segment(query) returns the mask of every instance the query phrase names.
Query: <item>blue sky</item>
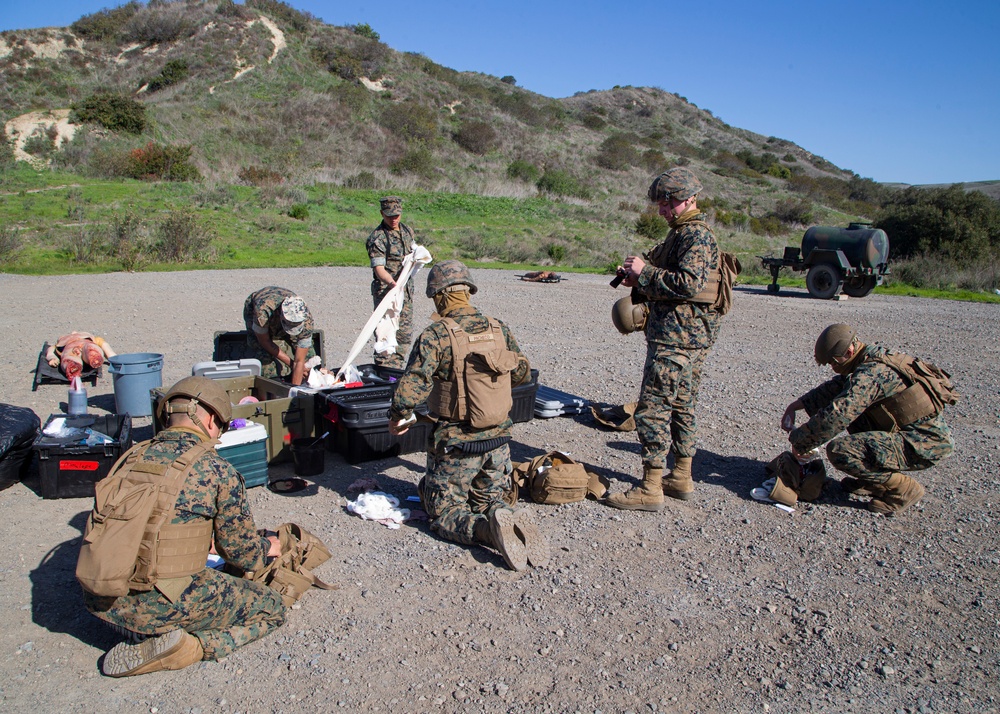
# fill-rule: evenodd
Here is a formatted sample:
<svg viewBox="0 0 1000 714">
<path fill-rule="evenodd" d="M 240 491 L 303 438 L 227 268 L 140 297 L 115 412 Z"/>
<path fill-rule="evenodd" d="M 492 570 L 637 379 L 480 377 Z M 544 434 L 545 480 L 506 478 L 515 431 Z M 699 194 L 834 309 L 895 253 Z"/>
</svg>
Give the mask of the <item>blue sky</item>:
<svg viewBox="0 0 1000 714">
<path fill-rule="evenodd" d="M 336 25 L 369 23 L 394 50 L 419 52 L 450 68 L 514 76 L 519 86 L 554 98 L 617 85 L 652 86 L 675 92 L 733 126 L 792 141 L 839 166 L 878 181 L 923 184 L 1000 179 L 1000 1 L 947 2 L 923 0 L 760 1 L 710 0 L 688 4 L 631 0 L 604 1 L 514 0 L 487 3 L 476 0 L 382 0 L 365 4 L 356 0 L 290 0 L 289 4 Z M 0 0 L 0 30 L 67 25 L 82 15 L 122 3 L 112 0 Z"/>
</svg>

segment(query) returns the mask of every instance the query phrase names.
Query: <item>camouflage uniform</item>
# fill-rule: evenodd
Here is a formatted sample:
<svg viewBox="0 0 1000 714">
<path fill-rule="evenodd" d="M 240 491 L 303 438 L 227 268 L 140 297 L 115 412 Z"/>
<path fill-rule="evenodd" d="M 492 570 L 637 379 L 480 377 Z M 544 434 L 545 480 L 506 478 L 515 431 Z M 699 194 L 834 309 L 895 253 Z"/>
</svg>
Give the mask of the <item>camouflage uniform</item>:
<svg viewBox="0 0 1000 714">
<path fill-rule="evenodd" d="M 790 433 L 789 440 L 798 453 L 805 453 L 827 442 L 826 451 L 832 466 L 869 484 L 882 484 L 895 472 L 927 469 L 951 454 L 954 446 L 950 430 L 941 415 L 923 418 L 892 433 L 878 429 L 862 414 L 875 402 L 896 395 L 908 387 L 895 369 L 874 359 L 875 355 L 885 354 L 885 349 L 877 346 L 864 346 L 856 367 L 850 374 L 836 376 L 799 398 L 811 419 Z M 846 429 L 849 433 L 845 437 L 833 438 Z"/>
<path fill-rule="evenodd" d="M 503 501 L 504 490 L 508 487 L 512 470 L 509 447 L 506 442 L 481 454 L 464 453 L 458 445 L 495 439 L 508 441 L 513 423 L 508 416 L 499 426 L 476 430 L 466 422 L 437 421 L 427 452 L 427 471 L 421 495 L 424 507 L 432 520 L 431 527 L 442 537 L 465 544 L 473 544 L 476 521 L 489 517 L 498 508 L 510 509 Z M 397 384 L 390 411 L 390 421 L 408 418 L 417 406 L 425 402 L 431 393 L 434 381 L 447 382 L 453 378 L 453 353 L 448 332 L 442 321 L 435 321 L 422 332 L 409 359 L 406 372 Z M 489 320 L 477 309 L 469 305 L 452 310 L 447 316 L 455 320 L 470 335 L 489 330 Z M 500 322 L 507 349 L 519 354 L 518 365 L 511 374 L 512 387 L 530 381 L 530 365 L 507 326 Z"/>
<path fill-rule="evenodd" d="M 650 309 L 645 328 L 647 352 L 639 401 L 635 416 L 644 465 L 651 468 L 665 468 L 668 451 L 677 457 L 693 457 L 696 450 L 696 427 L 695 412 L 702 368 L 708 352 L 715 342 L 722 317 L 712 306 L 682 301 L 697 294 L 705 287 L 710 271 L 719 267 L 719 252 L 713 233 L 704 222 L 705 214 L 698 214 L 690 218 L 680 219 L 665 240 L 650 253 L 652 257 L 639 275 L 633 298 L 634 303 L 645 299 Z"/>
<path fill-rule="evenodd" d="M 366 246 L 372 268 L 382 265 L 396 280 L 402 271 L 402 263 L 405 256 L 413 251 L 414 233 L 407 225 L 400 223 L 397 230 L 391 232 L 383 222 L 368 237 Z M 396 354 L 387 354 L 375 353 L 374 360 L 378 365 L 402 369 L 405 363 L 405 358 L 412 342 L 413 322 L 413 307 L 412 303 L 413 285 L 412 281 L 408 281 L 405 287 L 405 297 L 396 335 L 398 345 Z M 385 296 L 392 288 L 381 281 L 373 272 L 371 291 L 373 298 L 373 306 L 377 307 Z"/>
<path fill-rule="evenodd" d="M 287 377 L 291 375 L 292 369 L 280 362 L 263 350 L 255 336 L 255 332 L 266 333 L 277 346 L 294 361 L 294 352 L 296 348 L 308 348 L 307 359 L 316 355 L 313 339 L 314 324 L 312 316 L 307 309 L 304 329 L 295 337 L 288 336 L 281 323 L 281 304 L 287 298 L 296 294 L 282 287 L 270 286 L 261 289 L 248 296 L 244 304 L 243 315 L 248 334 L 247 338 L 248 358 L 258 359 L 262 366 L 261 375 L 270 378 Z"/>
<path fill-rule="evenodd" d="M 133 591 L 122 597 L 100 597 L 84 591 L 85 605 L 90 612 L 119 629 L 143 635 L 161 635 L 180 627 L 198 638 L 204 651 L 204 659 L 213 660 L 225 657 L 239 647 L 263 636 L 284 623 L 286 610 L 278 593 L 265 586 L 207 568 L 190 577 L 190 584 L 173 600 L 155 588 L 147 592 Z M 258 534 L 246 500 L 243 480 L 238 471 L 216 454 L 210 452 L 197 461 L 179 493 L 172 523 L 188 523 L 203 519 L 213 519 L 215 547 L 228 563 L 243 570 L 254 571 L 263 567 L 270 544 L 266 538 Z M 168 464 L 206 437 L 184 427 L 170 427 L 156 435 L 143 459 L 150 462 Z M 163 583 L 175 584 L 172 579 Z"/>
</svg>

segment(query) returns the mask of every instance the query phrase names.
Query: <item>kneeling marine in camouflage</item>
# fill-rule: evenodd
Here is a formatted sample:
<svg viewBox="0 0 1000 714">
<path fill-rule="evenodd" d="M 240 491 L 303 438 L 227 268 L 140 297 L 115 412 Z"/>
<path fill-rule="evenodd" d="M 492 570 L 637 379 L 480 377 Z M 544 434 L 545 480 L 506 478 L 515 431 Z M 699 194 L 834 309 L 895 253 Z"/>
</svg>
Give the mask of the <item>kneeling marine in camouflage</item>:
<svg viewBox="0 0 1000 714">
<path fill-rule="evenodd" d="M 426 295 L 434 301 L 438 317 L 419 336 L 404 374 L 397 385 L 390 410 L 390 430 L 397 435 L 405 432 L 416 408 L 426 400 L 435 425 L 427 455 L 427 471 L 420 494 L 434 530 L 443 537 L 467 545 L 477 543 L 495 548 L 512 570 L 523 570 L 529 565 L 544 566 L 549 560 L 549 549 L 528 508 L 512 510 L 503 499 L 513 471 L 508 444 L 512 426 L 509 412 L 512 404 L 511 387 L 530 380 L 530 365 L 507 326 L 497 319 L 485 316 L 468 301 L 478 290 L 466 266 L 457 260 L 439 262 L 429 271 Z"/>
<path fill-rule="evenodd" d="M 815 388 L 787 406 L 780 425 L 788 432 L 793 454 L 802 455 L 826 443 L 826 452 L 831 465 L 850 475 L 841 482 L 846 491 L 871 494 L 868 510 L 888 516 L 900 513 L 919 501 L 926 491 L 919 482 L 901 472 L 927 469 L 949 456 L 955 448 L 950 431 L 941 414 L 945 406 L 956 403 L 958 398 L 947 373 L 931 364 L 904 354 L 861 342 L 852 328 L 844 324 L 833 324 L 822 332 L 815 345 L 815 359 L 818 364 L 829 364 L 837 376 Z M 795 412 L 804 409 L 811 418 L 799 427 L 795 428 Z M 847 435 L 838 437 L 846 429 Z"/>
<path fill-rule="evenodd" d="M 229 396 L 215 381 L 202 377 L 188 377 L 173 385 L 159 406 L 167 427 L 152 439 L 129 450 L 98 485 L 95 506 L 89 518 L 77 568 L 87 609 L 130 639 L 115 646 L 103 657 L 102 672 L 117 677 L 184 668 L 199 661 L 221 659 L 241 646 L 266 635 L 284 622 L 286 610 L 278 593 L 268 587 L 205 567 L 212 546 L 230 564 L 247 572 L 264 568 L 267 557 L 281 554 L 277 539 L 258 533 L 246 499 L 244 483 L 238 471 L 215 453 L 214 446 L 232 418 Z M 142 495 L 148 505 L 132 512 Z"/>
</svg>

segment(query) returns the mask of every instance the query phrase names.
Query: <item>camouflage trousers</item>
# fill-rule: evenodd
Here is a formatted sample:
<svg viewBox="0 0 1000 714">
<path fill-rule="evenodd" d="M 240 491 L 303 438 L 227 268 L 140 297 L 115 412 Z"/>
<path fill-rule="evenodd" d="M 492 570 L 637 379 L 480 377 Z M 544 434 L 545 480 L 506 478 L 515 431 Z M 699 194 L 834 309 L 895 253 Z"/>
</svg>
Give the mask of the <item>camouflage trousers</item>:
<svg viewBox="0 0 1000 714">
<path fill-rule="evenodd" d="M 272 379 L 291 378 L 292 368 L 282 363 L 264 351 L 251 332 L 248 336 L 245 358 L 260 360 L 261 366 L 261 376 Z M 286 355 L 294 361 L 294 346 L 282 340 L 276 340 L 275 345 Z M 306 360 L 316 356 L 315 346 L 311 345 L 307 353 Z M 308 372 L 303 376 L 308 378 Z"/>
<path fill-rule="evenodd" d="M 86 608 L 102 620 L 130 631 L 146 635 L 158 635 L 180 628 L 197 637 L 204 649 L 204 660 L 214 660 L 226 657 L 239 647 L 262 637 L 285 622 L 286 609 L 279 594 L 266 586 L 207 568 L 193 576 L 191 585 L 185 589 L 176 602 L 171 602 L 156 589 L 115 598 L 100 597 L 84 592 Z"/>
<path fill-rule="evenodd" d="M 671 452 L 677 457 L 693 457 L 696 452 L 697 427 L 695 413 L 702 368 L 709 349 L 688 350 L 656 343 L 648 343 L 642 384 L 635 416 L 638 436 L 642 447 L 642 463 L 653 468 L 666 468 L 667 455 Z"/>
<path fill-rule="evenodd" d="M 940 447 L 941 456 L 933 461 L 917 453 L 909 442 L 899 433 L 892 433 L 881 431 L 868 431 L 849 435 L 831 440 L 826 447 L 826 453 L 831 464 L 837 469 L 868 483 L 879 484 L 886 482 L 893 472 L 914 471 L 930 468 L 938 461 L 950 455 L 953 449 L 951 443 L 942 443 Z"/>
<path fill-rule="evenodd" d="M 505 444 L 484 454 L 465 454 L 451 447 L 431 446 L 427 454 L 427 471 L 421 492 L 422 504 L 431 519 L 431 528 L 443 538 L 468 545 L 475 543 L 474 534 L 476 522 L 491 515 L 497 509 L 510 509 L 504 501 L 505 490 L 509 487 L 513 468 L 511 463 L 509 445 Z"/>
<path fill-rule="evenodd" d="M 379 366 L 401 369 L 406 367 L 406 358 L 411 346 L 413 330 L 413 310 L 412 293 L 409 289 L 404 300 L 402 312 L 399 318 L 396 338 L 398 345 L 395 353 L 374 353 L 374 363 Z M 373 281 L 372 287 L 373 301 L 373 307 L 377 308 L 380 303 L 390 289 L 379 281 Z"/>
</svg>

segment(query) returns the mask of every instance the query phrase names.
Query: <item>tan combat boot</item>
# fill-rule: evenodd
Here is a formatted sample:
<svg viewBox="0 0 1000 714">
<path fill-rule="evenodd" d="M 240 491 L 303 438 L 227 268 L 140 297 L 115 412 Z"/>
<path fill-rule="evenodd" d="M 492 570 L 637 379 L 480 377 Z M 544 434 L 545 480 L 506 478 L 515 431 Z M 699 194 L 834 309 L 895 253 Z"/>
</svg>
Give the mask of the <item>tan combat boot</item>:
<svg viewBox="0 0 1000 714">
<path fill-rule="evenodd" d="M 924 487 L 915 480 L 901 473 L 892 473 L 884 485 L 884 494 L 868 503 L 868 510 L 888 516 L 901 513 L 921 499 L 925 493 Z"/>
<path fill-rule="evenodd" d="M 842 489 L 846 492 L 861 495 L 871 495 L 872 497 L 881 499 L 885 494 L 885 484 L 875 484 L 852 477 L 844 477 L 840 481 Z"/>
<path fill-rule="evenodd" d="M 200 640 L 183 630 L 177 629 L 157 637 L 151 637 L 137 644 L 120 643 L 111 649 L 105 656 L 102 666 L 103 674 L 112 677 L 120 677 L 138 675 L 165 670 L 179 670 L 201 661 L 204 655 Z"/>
<path fill-rule="evenodd" d="M 642 484 L 623 494 L 613 494 L 606 499 L 607 504 L 615 508 L 626 510 L 639 510 L 653 512 L 661 511 L 664 502 L 662 489 L 663 469 L 645 466 Z"/>
<path fill-rule="evenodd" d="M 475 525 L 474 536 L 475 540 L 496 549 L 504 559 L 506 563 L 512 570 L 519 571 L 526 569 L 528 564 L 528 554 L 524 541 L 520 539 L 515 531 L 516 526 L 515 513 L 507 509 L 501 508 L 494 511 L 490 517 L 478 520 Z"/>
<path fill-rule="evenodd" d="M 531 511 L 527 508 L 522 507 L 514 511 L 514 522 L 515 534 L 524 542 L 527 561 L 532 567 L 544 567 L 549 563 L 550 553 L 548 541 L 538 528 Z"/>
<path fill-rule="evenodd" d="M 694 486 L 692 478 L 692 457 L 675 457 L 675 465 L 669 474 L 662 479 L 662 491 L 664 495 L 681 500 L 688 500 L 693 496 Z"/>
</svg>

